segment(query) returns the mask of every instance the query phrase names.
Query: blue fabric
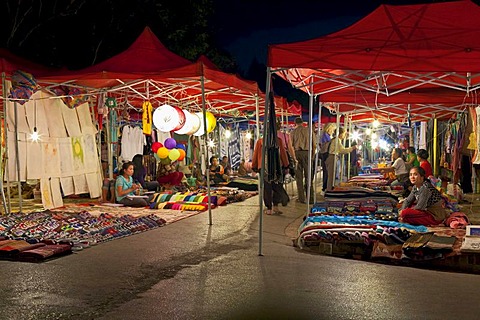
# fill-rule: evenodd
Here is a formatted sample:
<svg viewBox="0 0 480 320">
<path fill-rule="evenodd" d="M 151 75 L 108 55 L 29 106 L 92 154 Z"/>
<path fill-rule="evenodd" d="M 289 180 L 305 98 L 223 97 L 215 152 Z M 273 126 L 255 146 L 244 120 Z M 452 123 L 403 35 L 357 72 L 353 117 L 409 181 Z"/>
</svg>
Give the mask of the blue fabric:
<svg viewBox="0 0 480 320">
<path fill-rule="evenodd" d="M 419 232 L 426 232 L 428 231 L 427 227 L 423 226 L 415 226 L 408 224 L 394 221 L 390 221 L 371 219 L 367 216 L 345 216 L 327 215 L 322 216 L 315 216 L 307 217 L 298 229 L 301 230 L 309 223 L 316 223 L 325 222 L 337 224 L 342 224 L 357 225 L 362 224 L 375 225 L 379 225 L 383 226 L 405 228 Z"/>
</svg>

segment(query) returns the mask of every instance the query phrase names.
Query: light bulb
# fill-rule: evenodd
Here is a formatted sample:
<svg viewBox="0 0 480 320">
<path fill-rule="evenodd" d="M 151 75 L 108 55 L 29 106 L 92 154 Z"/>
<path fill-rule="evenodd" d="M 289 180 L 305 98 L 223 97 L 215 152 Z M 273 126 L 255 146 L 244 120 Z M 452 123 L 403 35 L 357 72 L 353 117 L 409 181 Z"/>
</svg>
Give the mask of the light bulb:
<svg viewBox="0 0 480 320">
<path fill-rule="evenodd" d="M 353 131 L 351 135 L 351 140 L 354 141 L 358 141 L 360 137 L 360 133 L 357 131 Z"/>
<path fill-rule="evenodd" d="M 367 128 L 365 132 L 367 134 L 365 135 L 370 135 L 372 132 L 373 131 L 369 128 Z"/>
<path fill-rule="evenodd" d="M 252 136 L 251 132 L 247 132 L 245 136 L 246 139 L 249 140 L 253 137 Z"/>
<path fill-rule="evenodd" d="M 228 128 L 225 132 L 225 136 L 227 139 L 231 137 L 231 132 Z"/>
<path fill-rule="evenodd" d="M 212 148 L 216 145 L 215 144 L 213 140 L 209 140 L 208 142 L 208 146 L 211 148 Z"/>
<path fill-rule="evenodd" d="M 372 140 L 373 139 L 376 139 L 377 137 L 377 135 L 374 131 L 371 135 Z"/>
<path fill-rule="evenodd" d="M 37 131 L 37 129 L 35 126 L 33 132 L 30 136 L 30 139 L 35 142 L 39 140 L 39 135 Z"/>
<path fill-rule="evenodd" d="M 379 127 L 380 123 L 377 119 L 375 119 L 372 124 L 373 127 L 375 128 Z"/>
</svg>

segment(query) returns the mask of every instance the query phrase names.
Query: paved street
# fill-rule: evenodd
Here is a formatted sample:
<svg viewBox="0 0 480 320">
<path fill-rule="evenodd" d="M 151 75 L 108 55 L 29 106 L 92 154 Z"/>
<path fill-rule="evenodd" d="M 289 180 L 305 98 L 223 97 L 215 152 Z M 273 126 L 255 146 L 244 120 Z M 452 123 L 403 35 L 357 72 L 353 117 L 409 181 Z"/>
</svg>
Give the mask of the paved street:
<svg viewBox="0 0 480 320">
<path fill-rule="evenodd" d="M 290 203 L 281 216 L 264 216 L 264 237 L 263 256 L 258 256 L 258 196 L 244 202 L 213 210 L 213 226 L 208 226 L 208 212 L 154 230 L 102 244 L 59 259 L 39 264 L 0 261 L 2 276 L 0 280 L 0 319 L 459 319 L 478 319 L 479 311 L 480 275 L 441 272 L 363 262 L 313 254 L 297 250 L 292 245 L 291 239 L 301 218 L 305 205 Z"/>
</svg>

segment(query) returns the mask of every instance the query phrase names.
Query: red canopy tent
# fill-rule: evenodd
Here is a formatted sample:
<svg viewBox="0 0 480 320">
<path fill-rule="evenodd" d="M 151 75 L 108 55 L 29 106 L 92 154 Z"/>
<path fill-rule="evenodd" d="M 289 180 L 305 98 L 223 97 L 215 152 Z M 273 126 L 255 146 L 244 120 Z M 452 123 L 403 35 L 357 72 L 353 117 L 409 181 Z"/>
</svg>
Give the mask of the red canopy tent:
<svg viewBox="0 0 480 320">
<path fill-rule="evenodd" d="M 470 1 L 463 1 L 401 6 L 383 5 L 350 27 L 335 33 L 307 41 L 269 46 L 268 63 L 269 67 L 297 87 L 311 94 L 320 95 L 321 102 L 331 102 L 330 106 L 335 105 L 336 111 L 354 113 L 374 113 L 378 111 L 401 118 L 410 112 L 413 119 L 424 120 L 433 116 L 442 118 L 464 109 L 466 105 L 476 100 L 476 92 L 480 84 L 480 7 Z"/>
</svg>

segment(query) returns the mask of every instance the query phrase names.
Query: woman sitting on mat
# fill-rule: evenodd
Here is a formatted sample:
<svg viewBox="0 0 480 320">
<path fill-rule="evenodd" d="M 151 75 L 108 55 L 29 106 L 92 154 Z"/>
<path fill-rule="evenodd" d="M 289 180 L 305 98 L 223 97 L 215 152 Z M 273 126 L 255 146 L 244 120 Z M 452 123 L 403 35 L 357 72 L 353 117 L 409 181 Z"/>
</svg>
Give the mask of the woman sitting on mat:
<svg viewBox="0 0 480 320">
<path fill-rule="evenodd" d="M 182 180 L 184 176 L 183 172 L 178 172 L 175 167 L 174 163 L 164 164 L 160 162 L 157 171 L 157 180 L 161 187 L 163 187 L 168 190 L 179 191 L 174 189 L 174 187 L 182 186 Z"/>
<path fill-rule="evenodd" d="M 399 221 L 402 222 L 414 225 L 423 225 L 428 226 L 441 224 L 446 219 L 448 215 L 442 204 L 442 198 L 441 194 L 425 176 L 425 170 L 420 167 L 413 167 L 409 173 L 409 177 L 410 181 L 413 185 L 411 193 L 405 200 L 399 213 Z"/>
<path fill-rule="evenodd" d="M 391 166 L 380 169 L 382 170 L 379 171 L 383 173 L 388 172 L 394 172 L 396 178 L 391 184 L 391 186 L 401 185 L 405 184 L 408 180 L 408 173 L 405 162 L 402 157 L 403 152 L 401 148 L 394 148 L 392 151 L 392 160 L 393 164 Z"/>
<path fill-rule="evenodd" d="M 149 206 L 147 199 L 142 198 L 130 197 L 137 195 L 137 190 L 139 194 L 141 188 L 140 184 L 134 183 L 132 178 L 134 171 L 134 164 L 131 162 L 127 162 L 122 165 L 120 173 L 116 180 L 115 184 L 116 202 L 127 206 L 136 207 L 140 207 Z"/>
<path fill-rule="evenodd" d="M 224 167 L 220 164 L 219 165 L 219 160 L 217 156 L 212 156 L 210 159 L 210 165 L 209 170 L 210 180 L 214 182 L 216 184 L 223 182 L 228 182 L 229 180 L 228 174 L 227 176 L 224 171 Z"/>
</svg>

